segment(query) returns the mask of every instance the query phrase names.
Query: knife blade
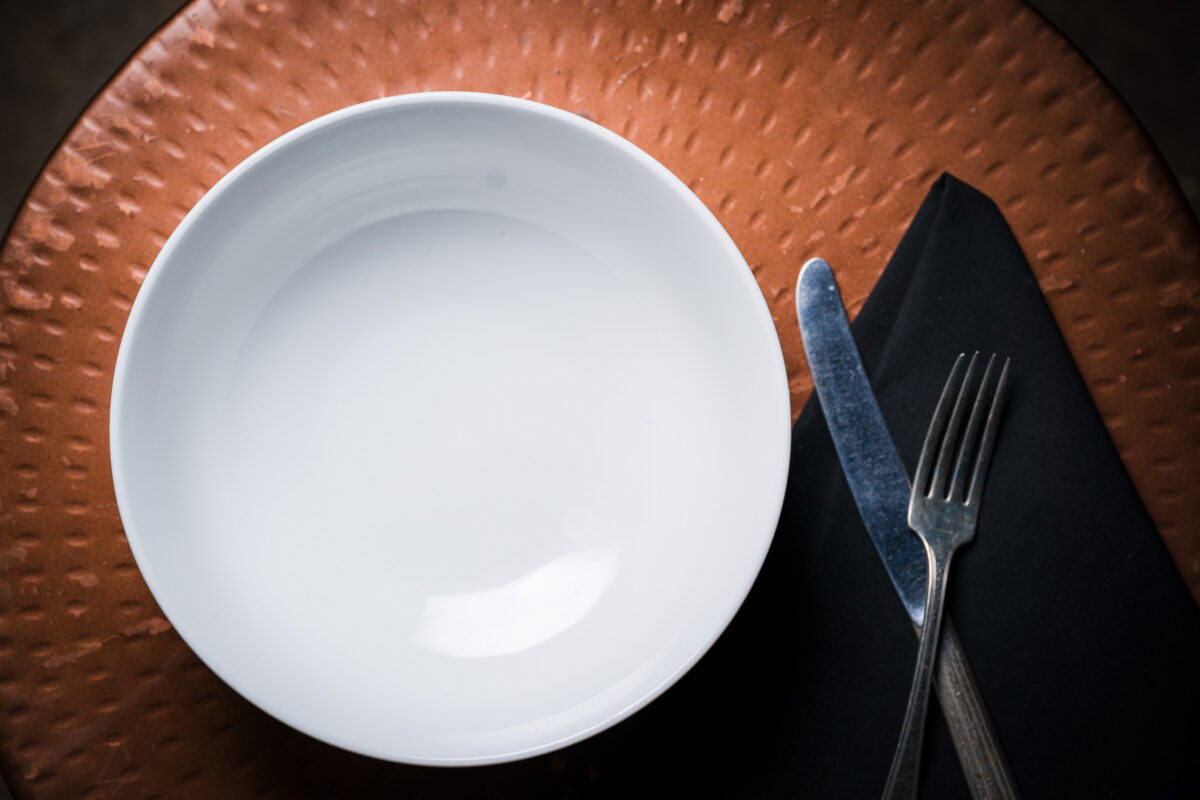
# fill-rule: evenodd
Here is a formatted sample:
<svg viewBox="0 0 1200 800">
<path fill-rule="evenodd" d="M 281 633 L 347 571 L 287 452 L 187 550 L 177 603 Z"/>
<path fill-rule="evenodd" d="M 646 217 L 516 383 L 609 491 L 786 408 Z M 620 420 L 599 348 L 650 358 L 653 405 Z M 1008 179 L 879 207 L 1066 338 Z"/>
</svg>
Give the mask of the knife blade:
<svg viewBox="0 0 1200 800">
<path fill-rule="evenodd" d="M 925 553 L 917 537 L 908 528 L 907 513 L 910 491 L 909 479 L 890 436 L 853 339 L 832 270 L 824 260 L 812 259 L 802 267 L 796 288 L 797 315 L 811 375 L 833 442 L 859 512 L 897 593 L 914 626 L 922 623 L 927 570 Z"/>
<path fill-rule="evenodd" d="M 852 335 L 833 272 L 826 261 L 814 257 L 801 268 L 796 287 L 796 310 L 804 347 L 818 399 L 859 513 L 899 598 L 919 635 L 923 615 L 926 583 L 926 560 L 921 544 L 906 523 L 910 489 L 909 479 L 882 415 Z M 952 623 L 946 615 L 936 666 L 935 683 L 940 703 L 972 794 L 976 798 L 1015 798 L 1020 796 Z"/>
</svg>

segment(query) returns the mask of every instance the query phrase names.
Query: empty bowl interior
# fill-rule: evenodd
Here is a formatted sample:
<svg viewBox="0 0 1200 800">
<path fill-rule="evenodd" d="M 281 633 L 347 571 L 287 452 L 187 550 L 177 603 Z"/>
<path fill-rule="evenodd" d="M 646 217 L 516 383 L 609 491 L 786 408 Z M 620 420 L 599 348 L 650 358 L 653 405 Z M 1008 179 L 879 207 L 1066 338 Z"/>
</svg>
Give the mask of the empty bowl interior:
<svg viewBox="0 0 1200 800">
<path fill-rule="evenodd" d="M 201 201 L 168 242 L 141 289 L 122 343 L 112 407 L 113 468 L 122 518 L 141 570 L 168 617 L 199 655 L 229 683 L 268 712 L 321 739 L 368 754 L 421 763 L 483 763 L 544 751 L 602 728 L 648 701 L 698 658 L 730 619 L 754 579 L 775 528 L 787 469 L 788 393 L 778 340 L 758 287 L 733 243 L 696 198 L 658 163 L 600 127 L 562 112 L 506 98 L 447 94 L 383 100 L 347 109 L 298 129 L 242 164 Z"/>
</svg>

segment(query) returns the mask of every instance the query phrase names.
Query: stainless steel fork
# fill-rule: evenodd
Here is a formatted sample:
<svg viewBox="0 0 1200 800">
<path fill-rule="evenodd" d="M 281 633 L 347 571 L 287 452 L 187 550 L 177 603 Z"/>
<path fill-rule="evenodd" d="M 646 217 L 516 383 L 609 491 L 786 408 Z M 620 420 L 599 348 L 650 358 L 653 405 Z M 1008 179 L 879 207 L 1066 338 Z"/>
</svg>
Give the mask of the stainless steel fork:
<svg viewBox="0 0 1200 800">
<path fill-rule="evenodd" d="M 913 481 L 908 512 L 908 524 L 924 543 L 928 567 L 925 609 L 915 672 L 903 726 L 884 794 L 886 800 L 917 797 L 919 765 L 935 654 L 937 650 L 948 571 L 955 548 L 974 538 L 983 486 L 993 450 L 999 418 L 999 411 L 1008 384 L 1009 362 L 1007 358 L 993 389 L 989 390 L 997 356 L 990 357 L 982 379 L 964 433 L 962 422 L 979 355 L 975 352 L 964 371 L 965 353 L 956 359 L 929 427 Z M 989 406 L 981 437 L 979 430 L 984 421 L 985 405 Z"/>
</svg>

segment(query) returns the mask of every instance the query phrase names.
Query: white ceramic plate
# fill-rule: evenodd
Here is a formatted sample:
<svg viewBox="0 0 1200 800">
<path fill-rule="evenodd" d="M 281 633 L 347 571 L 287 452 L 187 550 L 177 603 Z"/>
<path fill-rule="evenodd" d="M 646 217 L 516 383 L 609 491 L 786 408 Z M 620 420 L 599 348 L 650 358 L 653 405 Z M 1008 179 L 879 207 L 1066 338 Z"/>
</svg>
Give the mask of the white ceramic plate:
<svg viewBox="0 0 1200 800">
<path fill-rule="evenodd" d="M 778 518 L 788 466 L 789 397 L 781 351 L 766 304 L 737 247 L 694 195 L 651 157 L 597 125 L 545 105 L 488 95 L 437 93 L 384 99 L 341 110 L 284 135 L 237 167 L 200 201 L 163 248 L 136 300 L 119 352 L 111 408 L 112 465 L 119 508 L 138 565 L 164 612 L 196 653 L 235 689 L 274 716 L 331 744 L 387 759 L 428 764 L 476 764 L 515 759 L 563 746 L 611 725 L 655 698 L 703 654 L 735 613 L 757 574 Z"/>
</svg>

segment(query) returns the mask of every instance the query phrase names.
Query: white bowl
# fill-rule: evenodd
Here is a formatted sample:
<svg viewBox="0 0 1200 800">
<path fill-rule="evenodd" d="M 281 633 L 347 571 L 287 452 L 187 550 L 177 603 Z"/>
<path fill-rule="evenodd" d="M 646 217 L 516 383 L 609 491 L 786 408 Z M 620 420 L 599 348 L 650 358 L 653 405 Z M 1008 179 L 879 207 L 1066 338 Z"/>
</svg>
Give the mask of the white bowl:
<svg viewBox="0 0 1200 800">
<path fill-rule="evenodd" d="M 137 297 L 121 344 L 111 404 L 111 455 L 116 495 L 130 545 L 152 593 L 181 636 L 218 675 L 262 709 L 314 737 L 371 756 L 424 764 L 480 764 L 515 759 L 563 746 L 616 723 L 665 690 L 703 654 L 732 618 L 757 574 L 777 524 L 788 467 L 789 397 L 781 351 L 766 304 L 744 260 L 717 221 L 679 180 L 631 143 L 575 115 L 534 103 L 491 95 L 435 93 L 383 99 L 337 111 L 290 132 L 241 163 L 200 201 L 164 246 Z"/>
</svg>

